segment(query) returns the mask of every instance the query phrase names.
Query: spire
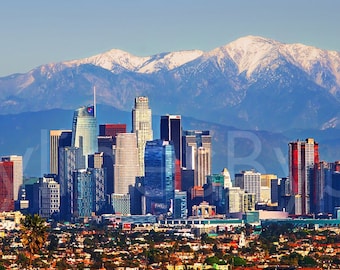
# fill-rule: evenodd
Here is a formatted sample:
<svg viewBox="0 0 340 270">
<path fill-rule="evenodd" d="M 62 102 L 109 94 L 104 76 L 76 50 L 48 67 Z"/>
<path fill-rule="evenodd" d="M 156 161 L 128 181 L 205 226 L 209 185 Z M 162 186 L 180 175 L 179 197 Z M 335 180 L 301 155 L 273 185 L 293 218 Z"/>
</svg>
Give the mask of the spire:
<svg viewBox="0 0 340 270">
<path fill-rule="evenodd" d="M 96 89 L 94 85 L 93 88 L 93 101 L 94 113 L 94 117 L 96 117 Z"/>
</svg>

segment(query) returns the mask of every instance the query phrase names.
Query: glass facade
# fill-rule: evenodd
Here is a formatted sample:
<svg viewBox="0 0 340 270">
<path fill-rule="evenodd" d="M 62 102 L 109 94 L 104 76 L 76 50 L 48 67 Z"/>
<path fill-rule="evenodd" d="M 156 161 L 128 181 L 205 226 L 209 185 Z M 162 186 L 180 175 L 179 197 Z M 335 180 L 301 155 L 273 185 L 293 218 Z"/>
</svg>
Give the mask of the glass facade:
<svg viewBox="0 0 340 270">
<path fill-rule="evenodd" d="M 92 174 L 88 171 L 84 169 L 75 171 L 73 174 L 74 184 L 74 194 L 73 198 L 74 210 L 74 217 L 79 218 L 90 217 L 92 213 L 93 199 L 93 187 Z"/>
<path fill-rule="evenodd" d="M 85 157 L 85 169 L 87 166 L 87 156 L 94 153 L 98 151 L 97 134 L 98 134 L 97 129 L 97 123 L 96 118 L 94 112 L 94 106 L 83 106 L 75 111 L 74 113 L 72 131 L 72 147 L 78 147 L 83 149 L 83 154 Z"/>
<path fill-rule="evenodd" d="M 149 213 L 157 215 L 164 214 L 172 214 L 170 213 L 174 200 L 174 186 L 175 164 L 175 155 L 174 148 L 171 142 L 160 140 L 155 140 L 146 142 L 145 155 L 145 176 L 144 183 L 146 203 L 146 213 Z"/>
</svg>

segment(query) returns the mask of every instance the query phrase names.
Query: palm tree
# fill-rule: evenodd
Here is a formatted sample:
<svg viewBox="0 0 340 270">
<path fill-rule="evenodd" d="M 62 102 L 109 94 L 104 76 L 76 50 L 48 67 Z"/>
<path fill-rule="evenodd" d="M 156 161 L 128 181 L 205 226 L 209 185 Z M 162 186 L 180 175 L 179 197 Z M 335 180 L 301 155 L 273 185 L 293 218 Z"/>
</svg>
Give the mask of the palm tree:
<svg viewBox="0 0 340 270">
<path fill-rule="evenodd" d="M 45 223 L 45 220 L 41 218 L 38 214 L 34 214 L 34 216 L 30 215 L 25 216 L 25 218 L 21 220 L 21 236 L 22 242 L 24 247 L 26 247 L 29 254 L 29 264 L 32 265 L 32 261 L 33 255 L 37 253 L 43 247 L 46 242 L 48 235 L 47 231 L 47 227 Z"/>
</svg>

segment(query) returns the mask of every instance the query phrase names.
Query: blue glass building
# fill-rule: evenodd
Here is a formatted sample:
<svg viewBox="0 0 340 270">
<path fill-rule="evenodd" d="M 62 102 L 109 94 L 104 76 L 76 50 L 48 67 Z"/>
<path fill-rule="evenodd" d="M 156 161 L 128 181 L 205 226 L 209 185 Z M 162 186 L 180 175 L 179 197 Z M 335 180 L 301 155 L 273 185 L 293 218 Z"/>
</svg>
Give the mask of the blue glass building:
<svg viewBox="0 0 340 270">
<path fill-rule="evenodd" d="M 75 147 L 60 147 L 58 157 L 58 173 L 60 188 L 60 215 L 61 219 L 66 220 L 70 220 L 73 216 L 73 209 L 74 211 L 73 202 L 73 171 L 79 169 L 84 168 L 84 158 L 82 154 L 82 149 Z"/>
<path fill-rule="evenodd" d="M 145 167 L 144 190 L 146 213 L 157 215 L 172 215 L 171 211 L 174 203 L 174 197 L 175 159 L 174 145 L 170 142 L 161 140 L 153 140 L 146 143 L 144 159 Z"/>
<path fill-rule="evenodd" d="M 98 151 L 97 134 L 98 134 L 97 129 L 97 123 L 95 115 L 95 110 L 94 106 L 84 106 L 77 109 L 74 113 L 72 129 L 72 146 L 82 148 L 85 159 L 85 168 L 87 168 L 88 160 L 87 161 L 88 155 L 92 154 Z"/>
</svg>

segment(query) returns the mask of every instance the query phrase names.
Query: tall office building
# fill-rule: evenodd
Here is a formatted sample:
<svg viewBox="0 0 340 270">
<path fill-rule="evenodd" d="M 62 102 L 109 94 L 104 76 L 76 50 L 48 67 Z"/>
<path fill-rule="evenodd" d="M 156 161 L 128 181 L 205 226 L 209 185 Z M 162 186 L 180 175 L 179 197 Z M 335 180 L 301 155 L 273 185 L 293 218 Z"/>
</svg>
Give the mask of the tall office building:
<svg viewBox="0 0 340 270">
<path fill-rule="evenodd" d="M 91 174 L 88 170 L 84 169 L 81 169 L 73 171 L 73 197 L 72 195 L 73 203 L 73 210 L 72 217 L 77 218 L 75 219 L 82 218 L 87 218 L 91 216 L 93 211 L 93 183 Z"/>
<path fill-rule="evenodd" d="M 0 164 L 0 212 L 14 211 L 14 205 L 13 186 L 13 171 L 14 163 L 11 161 L 1 161 Z"/>
<path fill-rule="evenodd" d="M 114 194 L 125 194 L 129 193 L 129 187 L 135 185 L 136 178 L 139 174 L 138 152 L 136 134 L 134 133 L 119 133 L 116 138 L 115 158 L 114 171 Z"/>
<path fill-rule="evenodd" d="M 182 136 L 181 115 L 165 115 L 161 117 L 160 130 L 160 139 L 164 141 L 172 141 L 175 153 L 175 160 L 176 158 L 175 167 L 175 189 L 180 190 L 182 185 L 181 180 L 182 157 Z"/>
<path fill-rule="evenodd" d="M 6 156 L 2 157 L 1 161 L 9 161 L 13 162 L 13 197 L 14 201 L 17 201 L 19 199 L 19 195 L 20 189 L 23 184 L 23 163 L 22 156 L 14 155 L 9 155 L 11 156 Z"/>
<path fill-rule="evenodd" d="M 42 179 L 41 177 L 39 180 L 39 215 L 44 218 L 49 218 L 53 215 L 58 215 L 60 210 L 60 186 L 58 182 L 57 184 L 56 178 L 56 174 L 50 174 L 48 175 L 44 175 Z"/>
<path fill-rule="evenodd" d="M 60 200 L 61 198 L 60 214 L 62 219 L 69 220 L 73 217 L 73 185 L 74 187 L 73 178 L 73 171 L 84 168 L 85 163 L 81 148 L 73 147 L 60 147 L 59 152 L 58 171 L 58 175 L 60 187 Z"/>
<path fill-rule="evenodd" d="M 87 159 L 88 155 L 92 154 L 98 151 L 97 136 L 98 132 L 97 131 L 97 123 L 95 113 L 95 106 L 84 106 L 77 109 L 74 113 L 72 131 L 72 146 L 82 148 L 83 154 L 85 157 L 85 169 L 87 166 Z"/>
<path fill-rule="evenodd" d="M 145 166 L 144 189 L 144 193 L 146 204 L 146 214 L 149 213 L 157 215 L 166 215 L 171 214 L 175 196 L 174 180 L 175 170 L 175 158 L 174 147 L 172 143 L 168 141 L 158 140 L 154 140 L 146 142 L 145 153 Z"/>
<path fill-rule="evenodd" d="M 113 192 L 113 187 L 114 183 L 113 178 L 113 163 L 111 157 L 106 154 L 102 152 L 99 152 L 92 155 L 89 155 L 89 169 L 101 169 L 103 173 L 103 183 L 104 195 L 109 194 L 110 196 Z"/>
<path fill-rule="evenodd" d="M 318 144 L 311 138 L 309 138 L 304 141 L 297 141 L 289 143 L 289 179 L 290 179 L 292 195 L 295 199 L 295 209 L 294 214 L 299 215 L 309 214 L 311 209 L 310 208 L 310 203 L 312 194 L 311 193 L 311 185 L 313 185 L 315 178 L 313 175 L 314 165 L 319 163 L 319 157 Z"/>
<path fill-rule="evenodd" d="M 143 96 L 135 97 L 135 103 L 134 107 L 132 111 L 132 132 L 136 134 L 137 138 L 138 154 L 138 158 L 140 169 L 140 176 L 144 176 L 144 153 L 146 142 L 153 140 L 152 119 L 152 113 L 149 107 L 148 97 Z"/>
<path fill-rule="evenodd" d="M 71 146 L 72 135 L 72 131 L 70 130 L 50 130 L 50 173 L 53 174 L 57 174 L 58 172 L 58 148 L 61 147 Z"/>
<path fill-rule="evenodd" d="M 243 171 L 240 173 L 235 174 L 235 187 L 239 187 L 242 189 L 246 192 L 255 194 L 255 202 L 259 202 L 261 197 L 260 198 L 261 186 L 261 174 L 252 170 L 248 171 Z"/>
<path fill-rule="evenodd" d="M 182 139 L 183 147 L 183 153 L 182 166 L 195 171 L 194 186 L 203 186 L 206 182 L 206 176 L 211 174 L 211 136 L 209 131 L 190 130 L 188 131 L 184 131 Z"/>
</svg>

